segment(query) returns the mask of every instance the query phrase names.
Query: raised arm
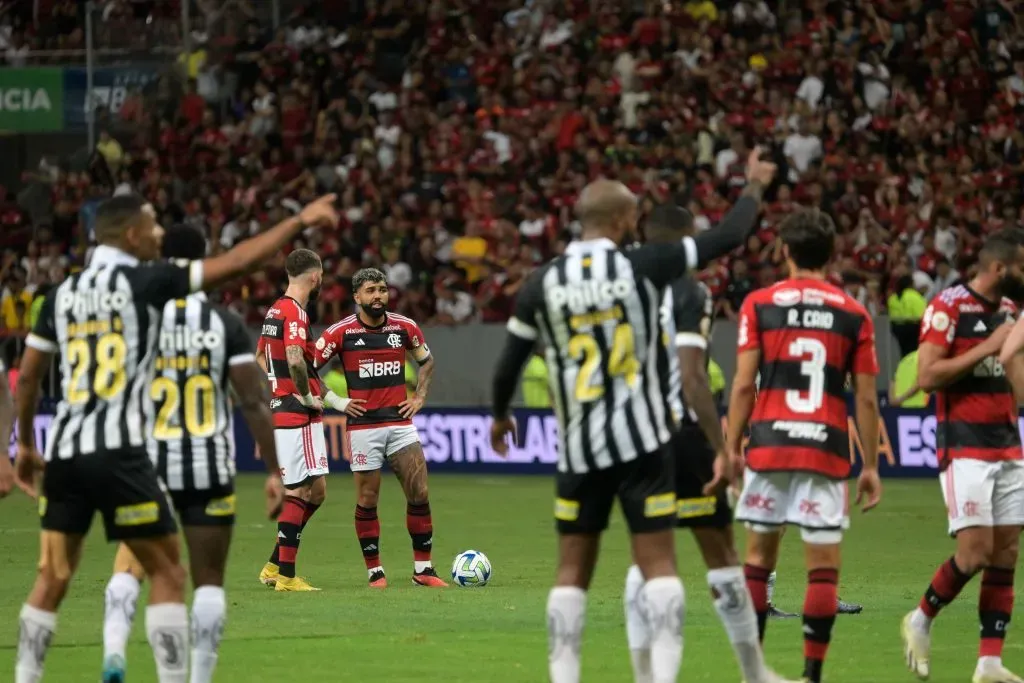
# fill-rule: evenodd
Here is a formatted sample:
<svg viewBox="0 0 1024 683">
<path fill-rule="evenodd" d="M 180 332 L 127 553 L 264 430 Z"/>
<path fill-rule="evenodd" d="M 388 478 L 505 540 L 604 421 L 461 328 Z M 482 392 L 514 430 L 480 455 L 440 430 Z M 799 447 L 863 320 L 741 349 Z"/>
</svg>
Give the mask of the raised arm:
<svg viewBox="0 0 1024 683">
<path fill-rule="evenodd" d="M 336 195 L 330 194 L 319 198 L 302 209 L 298 216 L 284 220 L 265 232 L 240 243 L 230 250 L 217 256 L 202 261 L 202 288 L 210 290 L 246 272 L 269 259 L 287 245 L 302 231 L 310 227 L 334 227 L 340 219 L 334 206 Z"/>
</svg>

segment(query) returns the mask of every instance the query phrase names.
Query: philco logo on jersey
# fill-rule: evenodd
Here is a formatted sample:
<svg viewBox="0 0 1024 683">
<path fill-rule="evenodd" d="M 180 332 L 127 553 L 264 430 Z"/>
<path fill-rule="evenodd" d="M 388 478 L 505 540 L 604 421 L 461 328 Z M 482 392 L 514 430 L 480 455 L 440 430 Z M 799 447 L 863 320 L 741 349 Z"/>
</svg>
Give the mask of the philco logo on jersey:
<svg viewBox="0 0 1024 683">
<path fill-rule="evenodd" d="M 82 292 L 76 292 L 64 291 L 58 297 L 56 302 L 58 313 L 63 314 L 71 313 L 74 317 L 79 318 L 102 312 L 119 312 L 126 308 L 130 302 L 129 293 L 118 291 L 113 292 L 92 290 Z"/>
<path fill-rule="evenodd" d="M 628 297 L 634 290 L 634 283 L 631 279 L 621 278 L 611 281 L 588 281 L 583 283 L 560 286 L 552 286 L 546 290 L 546 297 L 551 307 L 567 306 L 571 310 L 575 312 L 581 312 L 591 307 L 606 308 Z"/>
<path fill-rule="evenodd" d="M 358 373 L 360 378 L 369 378 L 398 375 L 401 373 L 401 361 L 391 361 L 377 362 L 370 360 L 358 361 Z"/>
<path fill-rule="evenodd" d="M 173 352 L 178 351 L 185 352 L 195 350 L 213 350 L 224 345 L 224 341 L 222 335 L 215 331 L 205 330 L 198 330 L 179 325 L 170 330 L 161 330 L 159 338 L 159 347 L 162 352 Z"/>
</svg>

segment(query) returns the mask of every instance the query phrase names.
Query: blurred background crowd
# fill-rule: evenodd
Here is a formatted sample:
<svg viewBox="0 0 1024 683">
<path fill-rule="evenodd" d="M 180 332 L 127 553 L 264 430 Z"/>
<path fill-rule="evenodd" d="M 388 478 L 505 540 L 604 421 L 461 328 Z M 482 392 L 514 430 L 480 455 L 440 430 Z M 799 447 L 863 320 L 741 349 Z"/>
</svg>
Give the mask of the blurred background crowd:
<svg viewBox="0 0 1024 683">
<path fill-rule="evenodd" d="M 669 200 L 690 208 L 701 231 L 720 220 L 744 184 L 743 163 L 752 145 L 761 145 L 781 167 L 757 230 L 742 249 L 700 273 L 716 300 L 716 315 L 733 319 L 748 292 L 784 276 L 776 228 L 795 206 L 818 206 L 832 215 L 841 233 L 832 278 L 878 315 L 888 312 L 904 354 L 916 347 L 916 326 L 929 296 L 971 273 L 978 244 L 990 231 L 1024 222 L 1024 4 L 1019 0 L 706 0 L 700 1 L 570 0 L 191 0 L 102 0 L 92 12 L 94 43 L 114 60 L 166 54 L 173 65 L 162 77 L 130 91 L 119 106 L 98 109 L 95 146 L 78 159 L 33 158 L 18 187 L 0 189 L 0 323 L 9 331 L 25 330 L 40 294 L 86 260 L 92 245 L 90 209 L 111 193 L 138 192 L 152 200 L 164 225 L 190 223 L 206 231 L 212 250 L 222 250 L 294 212 L 301 203 L 327 191 L 337 192 L 345 221 L 337 234 L 309 234 L 297 243 L 321 253 L 328 275 L 315 312 L 322 321 L 338 320 L 350 306 L 349 278 L 359 266 L 378 265 L 389 275 L 393 309 L 427 324 L 504 321 L 526 274 L 577 234 L 571 206 L 583 185 L 601 174 L 621 179 L 642 198 L 644 208 Z M 0 53 L 10 68 L 82 61 L 85 4 L 76 0 L 0 1 Z M 220 295 L 253 323 L 278 295 L 284 275 L 281 261 Z"/>
</svg>

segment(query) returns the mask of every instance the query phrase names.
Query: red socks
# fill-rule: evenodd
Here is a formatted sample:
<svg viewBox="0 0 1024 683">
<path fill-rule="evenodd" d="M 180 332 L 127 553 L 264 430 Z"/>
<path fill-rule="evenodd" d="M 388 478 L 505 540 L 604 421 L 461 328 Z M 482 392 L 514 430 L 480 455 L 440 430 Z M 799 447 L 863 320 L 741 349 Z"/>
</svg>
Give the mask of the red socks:
<svg viewBox="0 0 1024 683">
<path fill-rule="evenodd" d="M 804 677 L 813 683 L 819 683 L 824 661 L 826 657 L 837 610 L 837 594 L 838 570 L 830 568 L 821 568 L 808 571 L 808 584 L 805 596 L 803 623 L 805 664 Z"/>
<path fill-rule="evenodd" d="M 1010 621 L 1014 602 L 1014 568 L 991 568 L 984 569 L 979 597 L 979 615 L 981 627 L 981 635 L 979 651 L 979 657 L 1001 657 L 1007 628 Z"/>
<path fill-rule="evenodd" d="M 939 611 L 955 599 L 972 577 L 962 572 L 956 564 L 955 560 L 952 556 L 947 562 L 940 566 L 920 602 L 919 607 L 924 614 L 930 618 L 934 618 Z"/>
<path fill-rule="evenodd" d="M 407 508 L 407 527 L 412 543 L 414 558 L 415 562 L 429 562 L 431 558 L 432 542 L 432 518 L 429 503 L 417 504 L 408 503 Z"/>
<path fill-rule="evenodd" d="M 359 542 L 367 569 L 374 569 L 381 566 L 379 555 L 380 551 L 380 526 L 376 507 L 368 508 L 357 505 L 355 509 L 355 526 Z"/>
<path fill-rule="evenodd" d="M 771 573 L 770 570 L 748 564 L 744 568 L 744 573 L 748 589 L 751 595 L 753 607 L 757 617 L 759 641 L 763 642 L 765 634 L 768 614 L 768 599 L 767 582 Z"/>
<path fill-rule="evenodd" d="M 306 512 L 306 503 L 300 499 L 290 496 L 286 496 L 281 514 L 278 519 L 278 550 L 280 575 L 290 578 L 295 577 L 295 565 L 300 539 L 301 530 Z"/>
</svg>

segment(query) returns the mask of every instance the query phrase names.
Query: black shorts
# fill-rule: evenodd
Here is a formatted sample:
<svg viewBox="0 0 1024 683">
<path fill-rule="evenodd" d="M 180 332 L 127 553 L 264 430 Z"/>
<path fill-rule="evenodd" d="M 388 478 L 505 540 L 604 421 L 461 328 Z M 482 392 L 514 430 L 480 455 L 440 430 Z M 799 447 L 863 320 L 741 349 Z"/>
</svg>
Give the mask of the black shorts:
<svg viewBox="0 0 1024 683">
<path fill-rule="evenodd" d="M 162 536 L 173 533 L 177 530 L 168 498 L 146 451 L 141 449 L 129 449 L 84 455 L 68 460 L 53 459 L 44 470 L 40 512 L 43 529 L 82 536 L 88 532 L 95 512 L 99 511 L 103 518 L 107 539 L 111 541 Z"/>
<path fill-rule="evenodd" d="M 169 495 L 182 526 L 229 526 L 234 524 L 236 516 L 236 498 L 233 483 L 223 487 L 200 491 L 171 491 Z"/>
<path fill-rule="evenodd" d="M 672 437 L 670 448 L 675 458 L 675 475 L 678 519 L 677 526 L 681 528 L 709 527 L 724 528 L 731 524 L 733 515 L 725 493 L 715 496 L 704 496 L 703 487 L 713 479 L 713 463 L 716 455 L 699 425 L 684 424 Z"/>
<path fill-rule="evenodd" d="M 657 452 L 641 456 L 630 462 L 607 469 L 580 474 L 558 473 L 556 480 L 557 497 L 555 507 L 556 528 L 560 534 L 586 533 L 598 533 L 606 530 L 614 500 L 618 498 L 631 533 L 642 533 L 671 529 L 675 523 L 674 464 L 672 454 L 663 446 Z"/>
</svg>

